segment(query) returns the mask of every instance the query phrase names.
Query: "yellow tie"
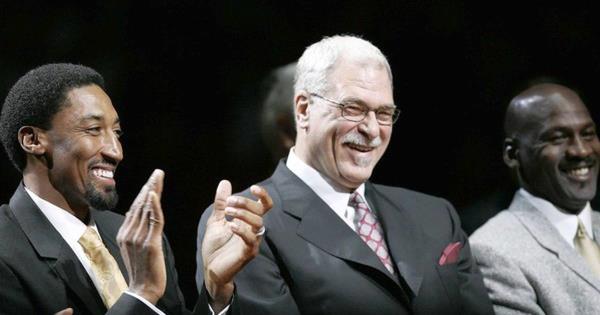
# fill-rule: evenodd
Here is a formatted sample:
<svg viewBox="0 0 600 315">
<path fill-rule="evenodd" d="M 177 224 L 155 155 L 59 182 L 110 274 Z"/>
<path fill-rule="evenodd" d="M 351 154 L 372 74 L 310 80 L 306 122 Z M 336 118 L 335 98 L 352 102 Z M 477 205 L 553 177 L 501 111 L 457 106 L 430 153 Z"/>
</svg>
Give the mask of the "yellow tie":
<svg viewBox="0 0 600 315">
<path fill-rule="evenodd" d="M 91 267 L 99 286 L 99 294 L 108 310 L 116 302 L 123 292 L 127 289 L 127 285 L 114 258 L 105 247 L 96 231 L 92 228 L 88 227 L 85 232 L 78 241 L 83 248 L 86 255 L 89 259 L 91 263 Z"/>
<path fill-rule="evenodd" d="M 578 218 L 578 227 L 574 242 L 575 247 L 581 255 L 587 262 L 589 266 L 596 275 L 600 277 L 600 249 L 594 241 L 588 237 L 582 222 Z"/>
</svg>

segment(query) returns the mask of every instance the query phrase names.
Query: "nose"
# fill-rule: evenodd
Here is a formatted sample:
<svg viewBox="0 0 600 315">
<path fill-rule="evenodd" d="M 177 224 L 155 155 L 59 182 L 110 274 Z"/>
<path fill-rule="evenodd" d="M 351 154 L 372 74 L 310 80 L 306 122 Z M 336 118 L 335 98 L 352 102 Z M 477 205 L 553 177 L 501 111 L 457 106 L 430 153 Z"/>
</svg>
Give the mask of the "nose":
<svg viewBox="0 0 600 315">
<path fill-rule="evenodd" d="M 110 132 L 104 137 L 102 154 L 106 157 L 118 163 L 123 159 L 123 152 L 121 143 L 117 135 L 113 132 Z"/>
<path fill-rule="evenodd" d="M 586 157 L 590 155 L 592 151 L 591 144 L 580 136 L 576 136 L 571 142 L 568 148 L 567 152 L 570 156 L 575 157 Z"/>
<path fill-rule="evenodd" d="M 369 111 L 364 119 L 360 123 L 358 127 L 359 132 L 363 134 L 369 139 L 373 139 L 378 137 L 380 133 L 380 126 L 376 118 L 376 115 L 374 111 Z"/>
</svg>

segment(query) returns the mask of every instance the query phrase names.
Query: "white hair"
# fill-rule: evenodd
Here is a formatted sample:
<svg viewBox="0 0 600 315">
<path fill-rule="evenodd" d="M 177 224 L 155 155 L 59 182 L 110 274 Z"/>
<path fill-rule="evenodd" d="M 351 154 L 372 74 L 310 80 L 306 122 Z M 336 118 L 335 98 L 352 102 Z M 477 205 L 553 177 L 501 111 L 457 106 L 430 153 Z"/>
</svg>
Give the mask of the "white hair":
<svg viewBox="0 0 600 315">
<path fill-rule="evenodd" d="M 358 60 L 372 60 L 384 66 L 392 83 L 392 73 L 388 62 L 386 58 L 380 50 L 368 41 L 353 35 L 337 35 L 330 37 L 325 37 L 321 40 L 307 47 L 303 54 L 298 61 L 296 71 L 294 89 L 295 95 L 301 91 L 306 91 L 312 93 L 324 94 L 329 87 L 328 77 L 337 61 L 342 56 L 348 57 Z"/>
</svg>

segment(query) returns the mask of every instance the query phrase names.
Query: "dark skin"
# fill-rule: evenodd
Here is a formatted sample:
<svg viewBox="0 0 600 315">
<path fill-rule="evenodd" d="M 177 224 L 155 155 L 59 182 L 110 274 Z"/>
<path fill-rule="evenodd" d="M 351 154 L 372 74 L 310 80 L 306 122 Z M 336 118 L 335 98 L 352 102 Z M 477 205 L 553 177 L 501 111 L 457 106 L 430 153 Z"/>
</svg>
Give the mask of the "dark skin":
<svg viewBox="0 0 600 315">
<path fill-rule="evenodd" d="M 600 161 L 600 144 L 596 132 L 596 127 L 586 107 L 577 94 L 564 86 L 553 84 L 539 84 L 523 92 L 513 99 L 508 108 L 505 122 L 504 161 L 512 169 L 516 171 L 521 186 L 533 195 L 549 201 L 564 212 L 578 214 L 595 195 Z"/>
<path fill-rule="evenodd" d="M 123 157 L 123 152 L 119 138 L 121 134 L 120 120 L 109 98 L 96 84 L 73 89 L 67 93 L 67 104 L 53 117 L 50 129 L 46 130 L 32 126 L 22 126 L 18 135 L 22 148 L 27 154 L 27 163 L 23 173 L 24 185 L 42 198 L 69 212 L 85 223 L 89 222 L 90 203 L 85 192 L 91 189 L 97 196 L 109 200 L 116 186 L 113 176 Z M 203 252 L 207 275 L 206 286 L 211 297 L 211 305 L 217 313 L 229 302 L 233 293 L 233 277 L 246 263 L 257 255 L 262 237 L 255 235 L 262 226 L 262 217 L 272 206 L 271 198 L 265 190 L 257 186 L 252 187 L 252 193 L 257 197 L 257 201 L 241 197 L 231 196 L 231 184 L 223 180 L 217 189 L 215 200 L 215 210 L 205 237 L 206 246 Z M 164 172 L 156 169 L 141 190 L 126 214 L 126 218 L 117 235 L 121 253 L 130 277 L 127 290 L 154 304 L 163 296 L 166 286 L 166 269 L 162 245 L 164 222 L 161 200 Z M 71 314 L 73 309 L 67 308 L 57 314 Z M 233 219 L 229 222 L 225 218 L 225 213 Z"/>
</svg>

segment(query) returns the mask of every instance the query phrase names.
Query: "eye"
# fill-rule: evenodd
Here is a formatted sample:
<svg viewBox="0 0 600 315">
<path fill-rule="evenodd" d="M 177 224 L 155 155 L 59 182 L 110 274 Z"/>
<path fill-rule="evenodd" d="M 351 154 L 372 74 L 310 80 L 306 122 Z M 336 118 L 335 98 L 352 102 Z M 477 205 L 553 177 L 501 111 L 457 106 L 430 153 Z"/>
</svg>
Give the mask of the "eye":
<svg viewBox="0 0 600 315">
<path fill-rule="evenodd" d="M 564 143 L 567 139 L 568 138 L 566 134 L 561 133 L 557 133 L 550 136 L 548 140 L 552 143 L 555 144 L 560 144 Z"/>
<path fill-rule="evenodd" d="M 359 116 L 364 114 L 365 113 L 365 109 L 361 106 L 355 103 L 347 103 L 346 105 L 345 103 L 343 109 L 345 114 L 349 116 Z"/>
<path fill-rule="evenodd" d="M 86 133 L 93 135 L 99 135 L 101 132 L 101 127 L 90 127 L 90 128 L 85 129 Z"/>
<path fill-rule="evenodd" d="M 591 129 L 587 129 L 582 132 L 582 137 L 586 140 L 592 140 L 596 138 L 597 136 L 596 130 L 593 128 L 589 128 Z"/>
<path fill-rule="evenodd" d="M 123 135 L 124 133 L 125 132 L 120 129 L 116 129 L 114 130 L 113 131 L 117 137 L 117 138 L 121 138 Z"/>
</svg>

